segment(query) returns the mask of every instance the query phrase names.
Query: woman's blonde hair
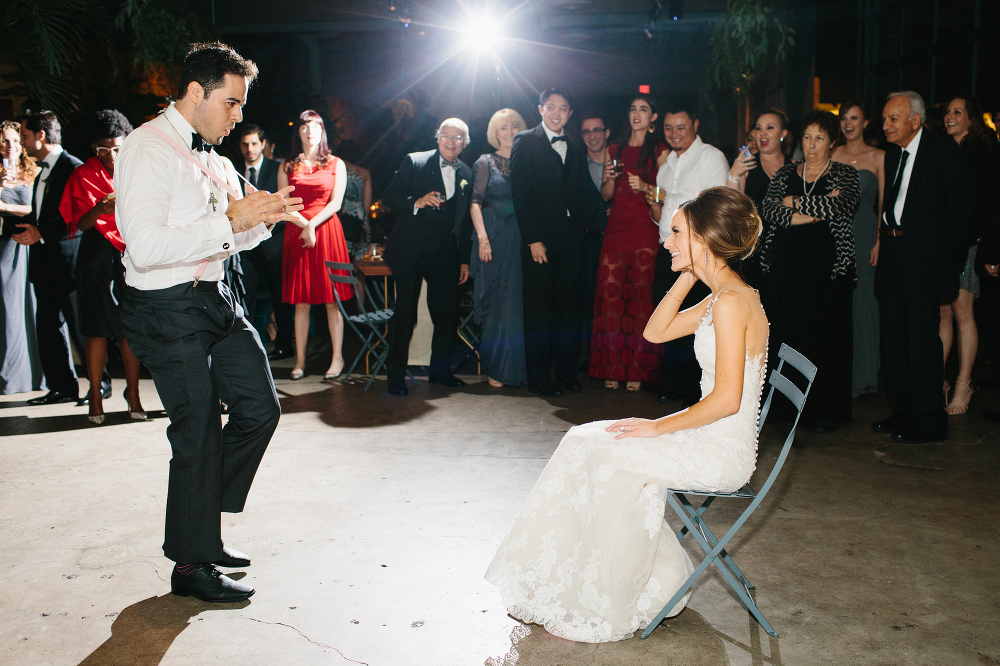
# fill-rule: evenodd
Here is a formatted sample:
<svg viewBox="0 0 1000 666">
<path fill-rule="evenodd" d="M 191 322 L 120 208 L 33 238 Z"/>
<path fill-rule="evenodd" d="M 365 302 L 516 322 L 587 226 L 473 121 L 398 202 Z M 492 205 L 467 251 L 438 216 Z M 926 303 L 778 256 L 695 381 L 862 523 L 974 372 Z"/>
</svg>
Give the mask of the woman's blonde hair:
<svg viewBox="0 0 1000 666">
<path fill-rule="evenodd" d="M 35 159 L 29 156 L 22 146 L 20 155 L 18 159 L 16 178 L 30 182 L 34 180 L 40 170 L 37 166 Z M 0 125 L 0 134 L 8 130 L 12 130 L 20 135 L 20 123 L 12 121 L 3 121 Z M 0 166 L 0 177 L 5 178 L 7 175 L 4 169 Z"/>
<path fill-rule="evenodd" d="M 739 263 L 753 253 L 763 229 L 762 221 L 751 199 L 737 190 L 726 187 L 712 187 L 702 191 L 693 199 L 682 204 L 679 208 L 685 215 L 691 234 L 697 236 L 713 255 L 723 260 L 735 270 Z"/>
<path fill-rule="evenodd" d="M 497 138 L 497 133 L 500 123 L 505 120 L 518 127 L 520 131 L 527 130 L 526 124 L 522 116 L 516 111 L 510 108 L 505 108 L 496 112 L 491 118 L 488 124 L 487 131 L 487 142 L 496 149 L 500 148 L 499 142 Z"/>
</svg>

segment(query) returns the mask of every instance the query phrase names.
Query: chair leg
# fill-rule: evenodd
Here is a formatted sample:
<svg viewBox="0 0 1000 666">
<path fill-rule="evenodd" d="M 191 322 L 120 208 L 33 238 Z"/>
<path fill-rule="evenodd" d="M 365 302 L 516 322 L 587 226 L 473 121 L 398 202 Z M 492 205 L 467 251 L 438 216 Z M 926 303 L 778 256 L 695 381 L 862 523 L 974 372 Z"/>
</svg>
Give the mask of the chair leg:
<svg viewBox="0 0 1000 666">
<path fill-rule="evenodd" d="M 678 493 L 673 493 L 680 503 L 689 514 L 701 533 L 713 548 L 718 544 L 718 539 L 701 517 L 707 507 L 715 497 L 710 495 L 696 511 L 685 495 Z M 755 588 L 732 559 L 727 550 L 724 548 L 720 551 L 720 555 L 733 573 L 740 581 L 748 592 Z M 685 533 L 689 530 L 685 527 L 678 533 L 680 538 L 681 533 Z"/>
</svg>

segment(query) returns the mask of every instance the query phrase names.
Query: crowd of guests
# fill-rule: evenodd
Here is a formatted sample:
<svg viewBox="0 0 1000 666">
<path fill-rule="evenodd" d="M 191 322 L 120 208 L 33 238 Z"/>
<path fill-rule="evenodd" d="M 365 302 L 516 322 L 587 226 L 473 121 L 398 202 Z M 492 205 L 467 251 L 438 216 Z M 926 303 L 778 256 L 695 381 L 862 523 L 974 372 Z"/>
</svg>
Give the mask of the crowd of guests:
<svg viewBox="0 0 1000 666">
<path fill-rule="evenodd" d="M 580 369 L 612 390 L 654 389 L 662 401 L 697 402 L 701 392 L 690 338 L 658 346 L 641 335 L 656 306 L 676 280 L 665 244 L 677 208 L 709 187 L 728 186 L 749 196 L 765 223 L 758 249 L 742 263 L 742 275 L 759 293 L 771 324 L 771 349 L 788 342 L 820 369 L 802 422 L 816 432 L 831 432 L 851 419 L 852 398 L 876 391 L 881 367 L 893 416 L 874 427 L 909 442 L 946 437 L 948 415 L 965 413 L 974 390 L 973 373 L 983 328 L 994 384 L 999 376 L 1000 214 L 987 195 L 998 170 L 997 138 L 974 97 L 957 97 L 944 106 L 940 129 L 931 128 L 922 98 L 913 92 L 893 93 L 881 112 L 885 143 L 878 147 L 876 113 L 862 100 L 845 101 L 837 114 L 814 110 L 795 128 L 781 108 L 761 112 L 732 162 L 699 136 L 700 117 L 691 105 L 659 106 L 650 95 L 635 95 L 616 134 L 601 113 L 581 113 L 578 139 L 567 132 L 573 112 L 571 96 L 552 88 L 539 97 L 540 124 L 531 129 L 517 110 L 497 110 L 484 130 L 491 150 L 470 166 L 460 158 L 470 143 L 470 127 L 455 117 L 438 126 L 435 150 L 407 154 L 380 201 L 399 215 L 384 249 L 396 285 L 395 314 L 389 330 L 388 392 L 405 396 L 408 352 L 423 283 L 434 330 L 428 381 L 455 388 L 464 384 L 454 373 L 459 287 L 471 278 L 475 319 L 482 327 L 479 357 L 491 387 L 520 386 L 549 398 L 580 390 Z M 31 404 L 88 403 L 91 422 L 104 422 L 102 401 L 111 395 L 106 363 L 109 340 L 117 344 L 125 367 L 129 415 L 145 419 L 138 393 L 139 365 L 121 331 L 119 311 L 124 244 L 115 223 L 114 170 L 118 147 L 133 128 L 121 113 L 105 109 L 93 118 L 92 156 L 84 163 L 62 150 L 59 121 L 47 111 L 2 124 L 3 188 L 0 193 L 5 334 L 0 382 L 4 393 L 49 389 Z M 304 205 L 291 224 L 277 223 L 269 239 L 229 260 L 226 279 L 251 321 L 257 321 L 259 282 L 266 284 L 273 310 L 273 360 L 295 357 L 290 379 L 305 377 L 312 306 L 324 305 L 332 352 L 325 380 L 342 374 L 344 324 L 336 300 L 352 297 L 349 285 L 331 283 L 325 261 L 351 262 L 371 246 L 372 181 L 357 143 L 346 139 L 332 150 L 321 114 L 307 109 L 295 120 L 287 159 L 277 159 L 263 128 L 240 125 L 234 181 L 246 192 L 294 186 Z M 84 361 L 91 389 L 78 395 L 71 344 Z M 944 372 L 953 349 L 958 363 L 954 382 L 945 381 Z M 686 308 L 707 295 L 697 285 L 684 299 Z"/>
</svg>

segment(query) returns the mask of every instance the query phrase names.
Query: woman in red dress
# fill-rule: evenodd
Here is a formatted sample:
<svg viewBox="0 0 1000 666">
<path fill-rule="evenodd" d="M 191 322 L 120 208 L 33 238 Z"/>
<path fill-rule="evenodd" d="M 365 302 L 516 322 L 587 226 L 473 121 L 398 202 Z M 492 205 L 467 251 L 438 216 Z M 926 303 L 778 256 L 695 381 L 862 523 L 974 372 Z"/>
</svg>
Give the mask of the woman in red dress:
<svg viewBox="0 0 1000 666">
<path fill-rule="evenodd" d="M 296 197 L 302 197 L 303 207 L 294 223 L 302 229 L 298 235 L 291 229 L 285 231 L 282 257 L 283 273 L 283 302 L 295 304 L 295 333 L 296 359 L 290 378 L 296 380 L 304 378 L 311 305 L 325 304 L 333 349 L 332 362 L 323 379 L 333 379 L 343 371 L 344 363 L 342 352 L 344 323 L 337 305 L 325 261 L 350 262 L 346 241 L 336 212 L 340 209 L 346 186 L 346 168 L 343 162 L 331 154 L 323 121 L 318 113 L 308 109 L 301 114 L 295 125 L 291 153 L 294 157 L 285 162 L 278 175 L 278 187 L 295 186 Z M 349 285 L 337 284 L 337 292 L 342 300 L 350 298 L 352 291 Z"/>
<path fill-rule="evenodd" d="M 594 321 L 588 375 L 605 380 L 605 388 L 616 389 L 621 381 L 626 381 L 628 391 L 639 391 L 642 382 L 657 382 L 659 377 L 659 347 L 643 339 L 642 333 L 655 306 L 651 289 L 658 246 L 658 228 L 651 220 L 645 193 L 653 190 L 658 166 L 666 157 L 668 149 L 660 140 L 655 127 L 657 116 L 655 104 L 651 98 L 641 95 L 632 100 L 626 125 L 609 148 L 610 161 L 606 166 L 601 189 L 602 197 L 612 203 L 601 252 L 594 308 Z M 620 164 L 619 175 L 614 172 L 613 159 Z"/>
</svg>

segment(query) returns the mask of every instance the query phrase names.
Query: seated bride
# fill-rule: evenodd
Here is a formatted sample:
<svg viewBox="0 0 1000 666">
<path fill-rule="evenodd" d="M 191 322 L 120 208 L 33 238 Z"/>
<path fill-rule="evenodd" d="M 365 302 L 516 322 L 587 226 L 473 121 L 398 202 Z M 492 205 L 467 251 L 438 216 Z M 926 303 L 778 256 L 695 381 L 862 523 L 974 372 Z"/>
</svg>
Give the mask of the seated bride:
<svg viewBox="0 0 1000 666">
<path fill-rule="evenodd" d="M 656 420 L 632 418 L 586 424 L 570 428 L 537 481 L 487 570 L 486 578 L 499 587 L 509 614 L 523 622 L 541 624 L 548 632 L 570 640 L 595 643 L 626 639 L 647 625 L 694 570 L 690 560 L 664 519 L 665 497 L 669 488 L 716 491 L 736 491 L 748 481 L 756 465 L 758 415 L 767 362 L 768 322 L 757 293 L 740 278 L 734 267 L 752 253 L 761 231 L 761 221 L 750 199 L 732 188 L 718 187 L 705 190 L 677 210 L 664 246 L 671 254 L 673 271 L 682 273 L 648 321 L 643 337 L 657 344 L 694 333 L 696 355 L 702 369 L 702 399 L 692 407 Z M 713 292 L 699 304 L 679 313 L 682 300 L 698 279 Z M 679 614 L 690 598 L 690 592 L 669 612 Z"/>
</svg>

